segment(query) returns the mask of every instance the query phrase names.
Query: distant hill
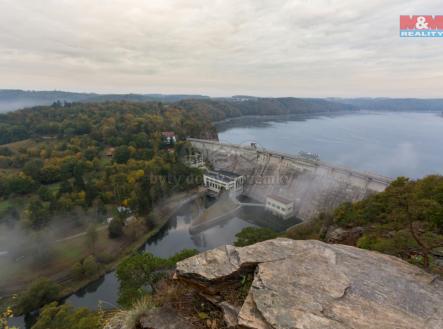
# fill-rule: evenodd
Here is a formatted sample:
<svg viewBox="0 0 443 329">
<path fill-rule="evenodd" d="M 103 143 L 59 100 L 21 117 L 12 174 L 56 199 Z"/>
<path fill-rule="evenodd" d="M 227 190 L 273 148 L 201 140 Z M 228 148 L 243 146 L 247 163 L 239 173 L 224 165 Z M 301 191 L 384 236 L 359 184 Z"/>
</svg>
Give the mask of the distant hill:
<svg viewBox="0 0 443 329">
<path fill-rule="evenodd" d="M 300 98 L 257 98 L 242 96 L 238 96 L 231 98 L 210 99 L 202 100 L 183 100 L 177 103 L 176 106 L 190 110 L 194 110 L 200 113 L 204 111 L 211 121 L 218 121 L 248 115 L 277 115 L 300 114 L 323 113 L 332 113 L 346 111 L 355 111 L 359 109 L 352 105 L 329 101 L 322 99 Z"/>
<path fill-rule="evenodd" d="M 30 91 L 7 89 L 0 89 L 0 112 L 6 112 L 28 107 L 44 105 L 50 105 L 57 101 L 64 102 L 94 102 L 99 103 L 112 101 L 176 103 L 185 108 L 206 108 L 215 112 L 210 115 L 215 119 L 221 120 L 225 118 L 248 115 L 291 114 L 295 113 L 324 112 L 361 109 L 368 110 L 407 111 L 443 111 L 443 99 L 383 98 L 329 98 L 325 99 L 315 98 L 296 98 L 292 97 L 280 98 L 265 98 L 243 95 L 221 98 L 212 98 L 203 95 L 163 94 L 112 94 L 80 93 L 60 91 Z M 219 114 L 221 109 L 224 114 Z"/>
<path fill-rule="evenodd" d="M 50 105 L 55 102 L 96 102 L 119 101 L 141 102 L 152 101 L 165 102 L 163 103 L 175 102 L 186 99 L 205 99 L 210 97 L 199 95 L 174 95 L 152 94 L 107 94 L 85 93 L 81 93 L 58 91 L 35 91 L 13 90 L 8 90 L 0 90 L 0 112 L 6 112 L 28 107 L 44 105 Z"/>
<path fill-rule="evenodd" d="M 0 90 L 0 112 L 5 112 L 15 110 L 26 107 L 30 107 L 40 105 L 49 105 L 57 101 L 65 101 L 70 102 L 79 101 L 94 96 L 94 94 L 65 92 L 61 91 L 34 91 L 12 90 Z"/>
<path fill-rule="evenodd" d="M 336 98 L 331 98 L 327 100 L 335 102 L 352 105 L 365 110 L 373 110 L 396 111 L 443 111 L 443 99 L 428 99 L 406 98 L 356 98 L 352 99 Z"/>
</svg>

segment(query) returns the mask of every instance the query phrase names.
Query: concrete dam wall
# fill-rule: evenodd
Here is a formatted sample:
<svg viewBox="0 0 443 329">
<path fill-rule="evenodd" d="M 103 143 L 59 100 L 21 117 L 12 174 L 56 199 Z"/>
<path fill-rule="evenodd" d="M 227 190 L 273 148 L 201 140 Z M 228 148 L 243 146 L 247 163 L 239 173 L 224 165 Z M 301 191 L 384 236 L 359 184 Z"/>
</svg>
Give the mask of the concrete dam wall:
<svg viewBox="0 0 443 329">
<path fill-rule="evenodd" d="M 188 140 L 202 155 L 205 161 L 209 161 L 215 168 L 229 171 L 244 175 L 247 179 L 244 188 L 244 194 L 263 203 L 267 195 L 274 194 L 282 196 L 290 200 L 294 200 L 296 216 L 303 220 L 308 220 L 319 213 L 333 209 L 345 201 L 358 201 L 373 193 L 382 191 L 389 185 L 392 180 L 386 177 L 369 173 L 364 173 L 299 156 L 276 152 L 249 145 L 240 145 L 221 143 L 216 141 L 195 139 L 189 138 Z"/>
</svg>

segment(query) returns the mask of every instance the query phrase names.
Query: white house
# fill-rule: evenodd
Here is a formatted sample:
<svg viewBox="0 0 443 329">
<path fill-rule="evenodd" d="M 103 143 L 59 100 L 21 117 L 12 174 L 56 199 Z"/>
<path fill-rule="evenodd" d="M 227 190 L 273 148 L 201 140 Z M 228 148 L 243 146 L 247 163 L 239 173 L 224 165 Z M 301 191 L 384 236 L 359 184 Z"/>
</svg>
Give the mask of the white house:
<svg viewBox="0 0 443 329">
<path fill-rule="evenodd" d="M 174 132 L 172 131 L 165 131 L 160 133 L 165 143 L 170 145 L 171 144 L 175 144 L 176 142 L 176 136 Z"/>
<path fill-rule="evenodd" d="M 243 190 L 244 176 L 240 175 L 230 172 L 220 170 L 216 171 L 209 171 L 205 173 L 203 177 L 204 181 L 204 185 L 207 189 L 213 192 L 218 193 L 223 189 L 229 191 L 239 192 Z"/>
<path fill-rule="evenodd" d="M 266 202 L 265 209 L 272 212 L 274 214 L 283 218 L 283 219 L 287 219 L 294 215 L 294 202 L 277 195 L 270 195 L 266 197 Z"/>
</svg>

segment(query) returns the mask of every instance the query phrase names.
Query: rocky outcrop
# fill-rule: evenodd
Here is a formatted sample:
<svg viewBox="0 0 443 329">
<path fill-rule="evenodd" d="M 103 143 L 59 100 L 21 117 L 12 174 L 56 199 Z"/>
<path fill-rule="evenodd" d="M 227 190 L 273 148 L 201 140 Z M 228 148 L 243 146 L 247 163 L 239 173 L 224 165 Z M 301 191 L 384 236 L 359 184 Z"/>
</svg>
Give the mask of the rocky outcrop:
<svg viewBox="0 0 443 329">
<path fill-rule="evenodd" d="M 355 227 L 350 229 L 346 229 L 338 227 L 330 227 L 326 234 L 325 241 L 329 243 L 336 243 L 350 245 L 356 245 L 359 238 L 363 235 L 364 231 L 364 227 Z"/>
<path fill-rule="evenodd" d="M 140 320 L 140 324 L 141 328 L 146 329 L 159 329 L 157 328 L 166 329 L 191 329 L 195 328 L 181 317 L 177 315 L 176 311 L 174 309 L 164 308 L 156 308 L 146 313 Z"/>
<path fill-rule="evenodd" d="M 115 313 L 106 323 L 103 329 L 195 329 L 195 327 L 180 315 L 175 309 L 165 306 L 163 307 L 157 307 L 147 310 L 142 314 L 138 315 L 130 310 L 126 312 L 122 311 Z"/>
<path fill-rule="evenodd" d="M 317 241 L 299 241 L 280 238 L 241 248 L 230 246 L 221 247 L 198 255 L 178 263 L 176 277 L 198 289 L 211 300 L 216 300 L 223 310 L 228 310 L 225 318 L 229 319 L 230 327 L 269 329 L 349 329 L 353 328 L 402 329 L 443 329 L 443 284 L 439 279 L 397 258 L 344 245 L 332 245 Z M 223 292 L 213 288 L 222 282 L 232 280 L 237 274 L 251 270 L 254 274 L 252 283 L 246 298 L 238 308 L 228 304 L 220 296 Z"/>
</svg>

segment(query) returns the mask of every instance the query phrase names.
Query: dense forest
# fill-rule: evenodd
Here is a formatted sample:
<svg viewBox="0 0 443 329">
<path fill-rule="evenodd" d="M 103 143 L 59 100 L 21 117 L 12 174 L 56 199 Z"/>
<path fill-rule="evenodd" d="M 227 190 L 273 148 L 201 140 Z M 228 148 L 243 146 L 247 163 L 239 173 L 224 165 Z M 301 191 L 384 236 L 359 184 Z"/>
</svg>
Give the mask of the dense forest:
<svg viewBox="0 0 443 329">
<path fill-rule="evenodd" d="M 42 106 L 8 113 L 0 115 L 0 145 L 33 137 L 55 137 L 60 138 L 89 135 L 95 141 L 115 146 L 130 142 L 139 132 L 148 134 L 158 131 L 175 129 L 176 134 L 183 137 L 190 135 L 196 136 L 210 126 L 210 122 L 204 122 L 207 118 L 194 111 L 185 111 L 173 105 L 165 105 L 161 103 L 109 102 L 101 103 L 65 103 L 57 102 L 50 106 Z M 201 124 L 206 125 L 201 128 Z"/>
<path fill-rule="evenodd" d="M 176 147 L 180 147 L 187 136 L 206 137 L 216 134 L 214 129 L 204 116 L 197 116 L 191 112 L 158 103 L 121 103 L 84 104 L 63 104 L 57 103 L 49 107 L 39 107 L 0 115 L 0 148 L 0 197 L 5 200 L 12 196 L 29 195 L 31 201 L 27 209 L 22 214 L 29 225 L 35 228 L 44 226 L 51 214 L 55 214 L 60 211 L 67 212 L 78 206 L 86 208 L 94 206 L 99 210 L 109 203 L 129 206 L 141 213 L 146 212 L 153 202 L 162 195 L 167 195 L 169 188 L 185 188 L 181 186 L 169 186 L 166 180 L 151 186 L 148 178 L 152 175 L 179 175 L 187 173 L 188 169 L 176 159 Z M 20 217 L 19 211 L 11 207 L 4 207 L 2 221 L 10 221 Z M 164 131 L 173 131 L 178 138 L 176 146 L 166 143 L 160 132 Z"/>
<path fill-rule="evenodd" d="M 199 113 L 203 113 L 213 121 L 220 121 L 226 119 L 249 115 L 289 115 L 293 114 L 300 115 L 324 113 L 329 113 L 358 110 L 355 106 L 341 104 L 320 99 L 294 98 L 264 98 L 238 97 L 240 98 L 209 100 L 183 100 L 177 103 L 178 107 Z"/>
</svg>

